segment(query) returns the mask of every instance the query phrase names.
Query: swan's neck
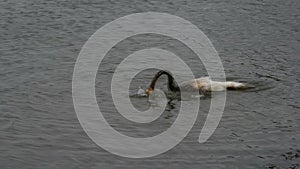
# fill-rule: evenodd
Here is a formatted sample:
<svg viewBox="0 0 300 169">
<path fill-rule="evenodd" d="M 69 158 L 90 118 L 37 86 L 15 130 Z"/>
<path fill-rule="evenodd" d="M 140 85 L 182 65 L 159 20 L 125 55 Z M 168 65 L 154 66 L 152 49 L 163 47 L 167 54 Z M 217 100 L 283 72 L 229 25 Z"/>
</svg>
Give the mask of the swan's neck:
<svg viewBox="0 0 300 169">
<path fill-rule="evenodd" d="M 156 74 L 152 80 L 150 86 L 148 87 L 152 89 L 153 90 L 154 90 L 156 83 L 160 76 L 165 74 L 166 75 L 168 76 L 168 86 L 169 90 L 174 91 L 179 91 L 179 88 L 172 75 L 170 75 L 172 74 L 166 71 L 162 70 L 160 71 Z"/>
</svg>

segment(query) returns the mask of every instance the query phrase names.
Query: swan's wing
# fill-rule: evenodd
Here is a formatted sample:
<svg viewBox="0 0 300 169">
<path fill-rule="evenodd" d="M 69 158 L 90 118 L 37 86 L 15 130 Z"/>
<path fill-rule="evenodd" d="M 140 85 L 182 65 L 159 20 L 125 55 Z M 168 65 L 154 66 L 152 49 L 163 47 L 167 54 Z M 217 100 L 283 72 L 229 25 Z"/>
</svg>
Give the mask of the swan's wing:
<svg viewBox="0 0 300 169">
<path fill-rule="evenodd" d="M 211 81 L 210 77 L 203 77 L 195 79 L 197 82 L 198 83 L 211 83 Z"/>
<path fill-rule="evenodd" d="M 180 88 L 185 91 L 201 90 L 205 91 L 206 89 L 207 91 L 209 86 L 210 88 L 211 81 L 209 77 L 201 77 L 203 78 L 199 78 L 188 81 L 180 84 Z"/>
<path fill-rule="evenodd" d="M 195 79 L 197 86 L 198 89 L 202 91 L 209 91 L 207 92 L 216 91 L 221 91 L 226 90 L 226 83 L 224 82 L 219 82 L 213 81 L 208 77 L 203 77 L 201 78 Z"/>
</svg>

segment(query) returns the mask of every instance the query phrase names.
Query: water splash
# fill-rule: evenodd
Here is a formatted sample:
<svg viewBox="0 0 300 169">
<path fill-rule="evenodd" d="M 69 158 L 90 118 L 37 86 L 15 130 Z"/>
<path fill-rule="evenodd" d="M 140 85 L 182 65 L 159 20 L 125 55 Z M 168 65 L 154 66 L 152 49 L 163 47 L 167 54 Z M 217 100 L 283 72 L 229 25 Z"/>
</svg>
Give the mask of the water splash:
<svg viewBox="0 0 300 169">
<path fill-rule="evenodd" d="M 137 92 L 137 96 L 147 96 L 147 94 L 146 94 L 144 89 L 142 89 L 139 85 L 139 88 Z"/>
</svg>

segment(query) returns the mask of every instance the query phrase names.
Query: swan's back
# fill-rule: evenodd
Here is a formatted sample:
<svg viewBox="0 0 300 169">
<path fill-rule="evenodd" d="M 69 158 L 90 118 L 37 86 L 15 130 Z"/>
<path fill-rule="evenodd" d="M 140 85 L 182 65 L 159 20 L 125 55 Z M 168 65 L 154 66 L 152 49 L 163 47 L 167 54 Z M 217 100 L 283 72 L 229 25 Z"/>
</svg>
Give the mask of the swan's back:
<svg viewBox="0 0 300 169">
<path fill-rule="evenodd" d="M 223 91 L 227 89 L 233 89 L 231 90 L 241 89 L 245 87 L 245 84 L 242 83 L 229 81 L 225 82 L 212 81 L 209 77 L 202 77 L 184 83 L 180 86 L 186 89 L 188 88 L 197 89 L 203 91 L 210 91 L 208 92 L 215 91 Z"/>
</svg>

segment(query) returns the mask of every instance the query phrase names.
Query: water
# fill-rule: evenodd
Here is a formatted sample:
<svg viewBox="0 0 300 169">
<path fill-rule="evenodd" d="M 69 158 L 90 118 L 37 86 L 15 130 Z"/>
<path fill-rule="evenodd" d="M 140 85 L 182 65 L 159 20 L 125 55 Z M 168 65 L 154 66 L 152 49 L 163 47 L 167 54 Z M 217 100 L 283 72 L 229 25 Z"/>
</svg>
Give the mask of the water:
<svg viewBox="0 0 300 169">
<path fill-rule="evenodd" d="M 166 168 L 278 168 L 299 167 L 300 142 L 299 85 L 300 73 L 299 68 L 299 15 L 300 3 L 296 0 L 287 1 L 261 0 L 245 2 L 239 1 L 224 2 L 215 0 L 209 1 L 98 1 L 91 0 L 83 2 L 76 0 L 69 1 L 11 0 L 2 0 L 0 10 L 1 15 L 0 26 L 0 82 L 0 160 L 1 168 Z M 240 92 L 231 91 L 227 93 L 227 101 L 222 120 L 212 137 L 204 144 L 199 144 L 197 140 L 210 103 L 210 97 L 201 98 L 201 106 L 196 124 L 186 138 L 173 149 L 161 155 L 146 159 L 133 159 L 123 158 L 110 154 L 93 143 L 84 132 L 78 121 L 72 104 L 71 81 L 74 64 L 81 48 L 91 34 L 106 23 L 128 14 L 148 11 L 165 12 L 185 18 L 200 28 L 210 39 L 221 57 L 228 79 L 251 83 L 257 87 L 248 91 Z M 149 35 L 144 35 L 131 38 L 121 43 L 108 55 L 115 56 L 107 59 L 98 72 L 96 87 L 96 95 L 108 121 L 119 131 L 132 136 L 143 137 L 160 133 L 174 122 L 180 105 L 178 100 L 173 100 L 166 106 L 166 111 L 159 120 L 147 125 L 136 125 L 121 118 L 111 106 L 110 99 L 103 96 L 109 96 L 107 84 L 101 82 L 109 80 L 116 66 L 130 52 L 151 46 L 159 46 L 170 50 L 182 57 L 199 77 L 206 75 L 205 70 L 199 61 L 194 61 L 192 53 L 173 40 L 168 38 Z M 155 71 L 150 70 L 137 76 L 131 86 L 131 92 L 136 92 L 139 86 L 147 87 Z M 147 98 L 132 97 L 131 101 L 139 109 L 147 109 Z"/>
</svg>

